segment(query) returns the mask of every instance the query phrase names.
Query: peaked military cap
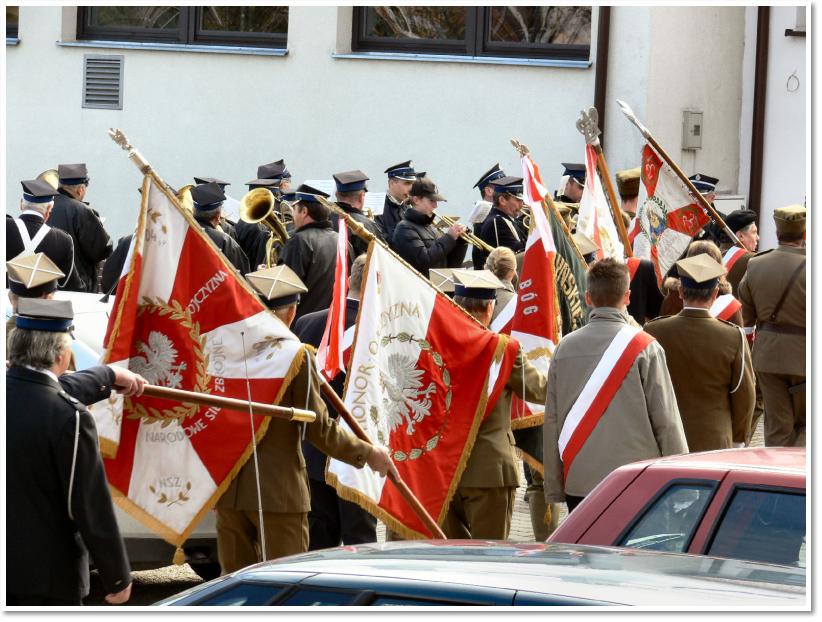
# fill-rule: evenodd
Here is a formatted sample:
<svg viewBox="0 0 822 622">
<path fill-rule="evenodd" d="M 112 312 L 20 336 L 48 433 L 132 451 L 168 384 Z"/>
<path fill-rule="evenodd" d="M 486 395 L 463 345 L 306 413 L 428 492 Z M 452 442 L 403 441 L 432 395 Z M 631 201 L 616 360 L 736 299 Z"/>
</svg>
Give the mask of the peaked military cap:
<svg viewBox="0 0 822 622">
<path fill-rule="evenodd" d="M 415 181 L 418 177 L 415 172 L 413 162 L 410 160 L 396 164 L 389 167 L 384 171 L 388 177 L 406 181 Z"/>
<path fill-rule="evenodd" d="M 301 184 L 296 190 L 290 191 L 282 196 L 283 200 L 289 203 L 295 203 L 301 201 L 319 203 L 318 196 L 328 199 L 329 195 L 322 191 L 305 184 Z"/>
<path fill-rule="evenodd" d="M 493 181 L 505 177 L 505 173 L 500 168 L 498 163 L 486 171 L 483 175 L 476 183 L 473 187 L 483 191 L 486 186 Z"/>
<path fill-rule="evenodd" d="M 453 275 L 454 269 L 448 268 L 432 268 L 429 272 L 429 279 L 434 286 L 444 293 L 450 293 L 455 291 L 455 285 Z"/>
<path fill-rule="evenodd" d="M 226 186 L 230 185 L 230 183 L 216 178 L 210 177 L 196 177 L 195 175 L 194 180 L 195 184 L 198 184 L 216 183 L 224 190 Z"/>
<path fill-rule="evenodd" d="M 255 289 L 259 292 L 269 308 L 274 309 L 296 303 L 300 300 L 300 295 L 308 291 L 305 285 L 293 270 L 286 265 L 283 264 L 246 274 L 247 279 Z"/>
<path fill-rule="evenodd" d="M 21 182 L 23 190 L 23 198 L 30 203 L 48 203 L 53 201 L 54 197 L 59 193 L 50 185 L 46 182 L 41 180 L 28 180 Z"/>
<path fill-rule="evenodd" d="M 65 185 L 71 185 L 88 184 L 90 180 L 85 162 L 76 164 L 64 164 L 58 165 L 58 171 L 59 183 Z"/>
<path fill-rule="evenodd" d="M 619 194 L 623 198 L 631 198 L 637 196 L 639 192 L 640 174 L 640 166 L 635 168 L 618 171 L 616 174 L 616 181 Z"/>
<path fill-rule="evenodd" d="M 572 236 L 582 255 L 584 256 L 597 251 L 599 248 L 595 242 L 582 232 L 574 232 Z"/>
<path fill-rule="evenodd" d="M 720 277 L 726 273 L 725 268 L 707 253 L 691 256 L 676 262 L 677 269 L 683 287 L 695 289 L 712 289 L 717 286 Z"/>
<path fill-rule="evenodd" d="M 757 221 L 757 215 L 755 211 L 744 209 L 731 211 L 725 218 L 725 222 L 731 231 L 735 233 L 740 230 Z"/>
<path fill-rule="evenodd" d="M 439 194 L 437 186 L 432 179 L 426 177 L 415 181 L 414 182 L 410 191 L 410 196 L 425 197 L 435 201 L 447 201 L 446 198 Z"/>
<path fill-rule="evenodd" d="M 195 210 L 204 211 L 212 210 L 220 207 L 226 198 L 222 188 L 216 183 L 212 182 L 196 186 L 191 189 L 191 195 Z"/>
<path fill-rule="evenodd" d="M 586 169 L 584 164 L 580 163 L 560 163 L 564 168 L 563 175 L 572 178 L 582 185 L 584 182 L 586 174 Z"/>
<path fill-rule="evenodd" d="M 257 177 L 261 179 L 273 179 L 280 180 L 287 176 L 284 174 L 287 172 L 284 164 L 282 160 L 258 166 L 257 171 Z M 290 177 L 289 173 L 288 177 Z"/>
<path fill-rule="evenodd" d="M 703 195 L 715 191 L 718 178 L 713 177 L 700 173 L 698 173 L 688 177 L 698 191 Z"/>
<path fill-rule="evenodd" d="M 281 177 L 285 179 L 291 179 L 292 175 L 288 170 L 283 158 L 273 163 L 281 167 L 282 171 Z"/>
<path fill-rule="evenodd" d="M 275 179 L 254 179 L 244 183 L 247 185 L 249 190 L 252 190 L 258 188 L 267 188 L 275 194 L 279 192 L 279 188 L 281 180 Z"/>
<path fill-rule="evenodd" d="M 57 290 L 57 281 L 65 275 L 52 261 L 49 257 L 41 252 L 31 254 L 22 254 L 6 262 L 9 284 L 9 288 L 12 293 L 22 297 L 38 297 Z"/>
<path fill-rule="evenodd" d="M 15 324 L 17 328 L 54 332 L 71 332 L 73 321 L 73 311 L 71 301 L 65 300 L 53 300 L 38 298 L 21 298 L 18 303 Z"/>
<path fill-rule="evenodd" d="M 452 273 L 454 282 L 455 295 L 470 298 L 488 300 L 496 299 L 496 291 L 504 287 L 503 283 L 489 270 L 476 270 L 454 269 Z"/>
<path fill-rule="evenodd" d="M 366 174 L 359 170 L 353 170 L 334 174 L 333 178 L 336 184 L 337 191 L 342 192 L 353 192 L 361 190 L 367 190 L 366 181 L 370 179 Z"/>
<path fill-rule="evenodd" d="M 806 207 L 797 204 L 787 206 L 775 209 L 773 216 L 776 225 L 777 233 L 794 234 L 800 234 L 805 232 L 806 224 Z"/>
<path fill-rule="evenodd" d="M 510 194 L 521 200 L 525 200 L 524 194 L 523 177 L 505 176 L 491 182 L 495 193 L 503 194 L 504 193 Z"/>
</svg>

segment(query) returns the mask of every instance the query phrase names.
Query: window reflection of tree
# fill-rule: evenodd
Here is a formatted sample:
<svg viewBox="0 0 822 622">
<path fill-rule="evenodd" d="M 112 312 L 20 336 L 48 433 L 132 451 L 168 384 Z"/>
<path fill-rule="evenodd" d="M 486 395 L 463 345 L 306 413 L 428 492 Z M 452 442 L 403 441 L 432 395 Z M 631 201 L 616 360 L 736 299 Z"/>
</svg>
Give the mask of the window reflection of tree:
<svg viewBox="0 0 822 622">
<path fill-rule="evenodd" d="M 178 7 L 135 6 L 131 7 L 103 6 L 94 8 L 92 14 L 92 25 L 100 27 L 130 27 L 160 29 L 178 28 L 180 11 Z"/>
<path fill-rule="evenodd" d="M 384 6 L 375 6 L 374 11 L 377 17 L 370 29 L 372 35 L 382 37 L 445 40 L 459 40 L 465 37 L 466 8 L 462 7 L 451 7 L 431 6 L 425 7 L 403 6 L 396 7 Z"/>
<path fill-rule="evenodd" d="M 239 32 L 287 33 L 288 7 L 241 7 L 212 6 L 203 8 L 202 26 L 204 30 Z"/>
<path fill-rule="evenodd" d="M 533 44 L 590 44 L 591 7 L 566 6 L 491 7 L 489 40 L 495 42 L 519 42 Z"/>
</svg>

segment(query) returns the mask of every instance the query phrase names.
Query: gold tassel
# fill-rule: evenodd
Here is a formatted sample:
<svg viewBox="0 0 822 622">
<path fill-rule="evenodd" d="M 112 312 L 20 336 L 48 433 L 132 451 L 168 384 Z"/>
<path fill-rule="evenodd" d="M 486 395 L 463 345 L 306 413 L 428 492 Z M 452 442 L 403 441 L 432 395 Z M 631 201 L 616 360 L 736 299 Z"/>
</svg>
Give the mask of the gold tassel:
<svg viewBox="0 0 822 622">
<path fill-rule="evenodd" d="M 176 549 L 173 559 L 173 564 L 177 565 L 181 565 L 185 563 L 186 559 L 185 554 L 182 548 L 178 546 Z"/>
</svg>

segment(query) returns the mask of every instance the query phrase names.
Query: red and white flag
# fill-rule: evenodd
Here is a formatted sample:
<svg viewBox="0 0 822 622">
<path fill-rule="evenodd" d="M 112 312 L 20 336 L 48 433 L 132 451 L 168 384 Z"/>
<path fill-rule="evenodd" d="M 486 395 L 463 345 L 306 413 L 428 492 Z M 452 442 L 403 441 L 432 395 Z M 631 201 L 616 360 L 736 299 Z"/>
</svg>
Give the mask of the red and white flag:
<svg viewBox="0 0 822 622">
<path fill-rule="evenodd" d="M 152 384 L 247 400 L 247 381 L 254 401 L 276 405 L 291 378 L 297 374 L 305 356 L 302 344 L 264 305 L 188 213 L 179 208 L 173 196 L 147 175 L 143 181 L 141 210 L 126 271 L 120 281 L 107 332 L 105 361 L 125 366 L 142 375 Z M 123 509 L 171 543 L 180 546 L 207 510 L 211 508 L 253 451 L 248 411 L 234 411 L 143 396 L 123 400 L 117 438 L 109 438 L 109 458 L 103 460 L 114 499 Z M 269 417 L 253 416 L 253 427 L 258 442 L 267 431 Z"/>
<path fill-rule="evenodd" d="M 343 338 L 345 330 L 345 311 L 348 286 L 348 258 L 347 254 L 348 238 L 348 230 L 344 218 L 338 218 L 339 227 L 334 286 L 331 306 L 328 314 L 325 329 L 317 353 L 317 361 L 319 368 L 328 380 L 332 380 L 338 373 L 345 371 L 344 348 Z"/>
<path fill-rule="evenodd" d="M 387 446 L 402 478 L 431 516 L 441 525 L 482 421 L 495 404 L 508 380 L 519 346 L 516 341 L 483 328 L 451 300 L 413 272 L 382 244 L 370 243 L 356 333 L 343 401 L 373 443 Z M 392 483 L 369 470 L 353 468 L 331 458 L 325 477 L 343 499 L 356 502 L 405 538 L 433 537 Z"/>
<path fill-rule="evenodd" d="M 658 283 L 660 286 L 671 266 L 681 257 L 693 238 L 710 220 L 691 194 L 686 186 L 677 176 L 668 164 L 664 162 L 650 144 L 645 144 L 642 153 L 641 175 L 636 222 L 638 228 L 632 245 L 635 257 L 650 259 L 654 265 Z"/>
<path fill-rule="evenodd" d="M 577 225 L 577 231 L 583 233 L 597 245 L 596 258 L 614 257 L 621 260 L 624 255 L 624 250 L 611 214 L 611 211 L 598 174 L 596 149 L 591 145 L 586 145 L 586 179 L 580 203 Z"/>
<path fill-rule="evenodd" d="M 711 315 L 716 318 L 727 321 L 742 307 L 741 302 L 735 298 L 732 294 L 726 294 L 722 295 L 719 295 L 709 309 Z"/>
</svg>

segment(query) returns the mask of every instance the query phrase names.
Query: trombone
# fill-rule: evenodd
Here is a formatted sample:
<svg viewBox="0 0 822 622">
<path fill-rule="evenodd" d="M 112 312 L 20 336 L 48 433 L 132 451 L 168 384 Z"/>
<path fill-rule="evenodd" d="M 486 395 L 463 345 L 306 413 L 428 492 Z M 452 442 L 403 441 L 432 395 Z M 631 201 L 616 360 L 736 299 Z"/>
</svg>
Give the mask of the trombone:
<svg viewBox="0 0 822 622">
<path fill-rule="evenodd" d="M 495 249 L 469 230 L 471 229 L 467 229 L 460 237 L 481 250 L 489 253 Z M 444 228 L 449 228 L 458 222 L 452 217 L 436 214 L 433 224 L 434 227 L 439 229 Z"/>
<path fill-rule="evenodd" d="M 266 264 L 268 268 L 276 263 L 278 252 L 274 245 L 284 246 L 288 240 L 289 236 L 285 226 L 277 213 L 277 199 L 271 191 L 266 188 L 255 188 L 244 195 L 240 202 L 240 219 L 249 223 L 260 223 L 270 230 L 270 236 L 266 246 Z"/>
</svg>

